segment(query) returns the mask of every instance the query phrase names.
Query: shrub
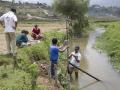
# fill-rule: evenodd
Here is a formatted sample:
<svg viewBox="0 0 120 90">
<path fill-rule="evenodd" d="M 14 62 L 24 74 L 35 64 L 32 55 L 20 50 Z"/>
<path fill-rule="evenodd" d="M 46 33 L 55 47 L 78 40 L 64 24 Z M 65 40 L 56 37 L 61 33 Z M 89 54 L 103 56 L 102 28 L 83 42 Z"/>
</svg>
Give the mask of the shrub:
<svg viewBox="0 0 120 90">
<path fill-rule="evenodd" d="M 114 68 L 118 71 L 120 71 L 120 56 L 119 58 L 120 54 L 120 29 L 119 31 L 120 27 L 119 23 L 120 23 L 120 22 L 113 22 L 114 23 L 110 23 L 106 29 L 107 29 L 105 33 L 99 38 L 98 39 L 96 46 L 106 52 L 107 52 L 107 54 L 111 57 L 111 61 L 113 65 Z"/>
</svg>

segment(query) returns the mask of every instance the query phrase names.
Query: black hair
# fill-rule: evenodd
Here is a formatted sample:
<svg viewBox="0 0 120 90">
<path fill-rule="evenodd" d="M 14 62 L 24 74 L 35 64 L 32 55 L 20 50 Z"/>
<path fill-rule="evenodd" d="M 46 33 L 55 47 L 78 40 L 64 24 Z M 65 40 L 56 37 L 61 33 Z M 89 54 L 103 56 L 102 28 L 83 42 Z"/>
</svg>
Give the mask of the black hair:
<svg viewBox="0 0 120 90">
<path fill-rule="evenodd" d="M 22 30 L 21 33 L 29 34 L 30 33 L 26 30 Z"/>
<path fill-rule="evenodd" d="M 78 46 L 74 46 L 76 47 L 74 48 L 79 50 L 81 48 Z"/>
<path fill-rule="evenodd" d="M 15 13 L 16 13 L 16 9 L 15 8 L 11 8 L 11 11 Z"/>
<path fill-rule="evenodd" d="M 53 38 L 52 40 L 52 44 L 56 45 L 58 41 L 57 38 Z"/>
<path fill-rule="evenodd" d="M 35 26 L 34 24 L 34 27 L 38 27 L 37 23 Z"/>
</svg>

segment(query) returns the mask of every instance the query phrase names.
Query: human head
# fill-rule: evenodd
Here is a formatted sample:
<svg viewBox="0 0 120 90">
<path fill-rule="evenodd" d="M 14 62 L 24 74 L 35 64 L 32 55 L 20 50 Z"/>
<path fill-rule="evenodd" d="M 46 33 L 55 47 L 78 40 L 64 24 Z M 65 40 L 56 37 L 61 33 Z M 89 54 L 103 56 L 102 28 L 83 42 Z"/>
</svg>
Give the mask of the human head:
<svg viewBox="0 0 120 90">
<path fill-rule="evenodd" d="M 36 28 L 39 26 L 37 24 L 33 26 Z"/>
<path fill-rule="evenodd" d="M 75 53 L 77 53 L 79 51 L 80 47 L 79 46 L 75 46 Z"/>
<path fill-rule="evenodd" d="M 22 30 L 21 33 L 23 33 L 27 35 L 30 33 L 26 30 Z"/>
<path fill-rule="evenodd" d="M 58 41 L 57 38 L 53 38 L 52 40 L 52 44 L 55 45 L 56 45 Z"/>
<path fill-rule="evenodd" d="M 15 13 L 16 13 L 16 9 L 15 8 L 11 8 L 11 11 Z"/>
</svg>

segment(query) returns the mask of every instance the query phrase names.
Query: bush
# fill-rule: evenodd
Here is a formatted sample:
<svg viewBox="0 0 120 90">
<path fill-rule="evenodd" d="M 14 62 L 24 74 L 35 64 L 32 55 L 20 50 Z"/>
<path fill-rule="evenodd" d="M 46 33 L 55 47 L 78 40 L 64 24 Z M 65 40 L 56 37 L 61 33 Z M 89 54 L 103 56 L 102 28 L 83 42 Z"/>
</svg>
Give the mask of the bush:
<svg viewBox="0 0 120 90">
<path fill-rule="evenodd" d="M 96 46 L 104 51 L 111 57 L 111 61 L 113 65 L 114 68 L 118 71 L 120 71 L 120 29 L 119 31 L 120 27 L 119 23 L 120 23 L 120 22 L 113 22 L 114 23 L 110 23 L 106 29 L 107 29 L 105 33 L 99 38 L 98 39 L 97 44 L 96 42 Z"/>
<path fill-rule="evenodd" d="M 11 66 L 10 66 L 5 69 L 2 67 L 0 67 L 1 70 L 0 75 L 0 90 L 30 90 L 31 88 L 31 82 L 30 78 L 31 78 L 30 74 L 20 70 L 14 70 L 14 72 Z"/>
</svg>

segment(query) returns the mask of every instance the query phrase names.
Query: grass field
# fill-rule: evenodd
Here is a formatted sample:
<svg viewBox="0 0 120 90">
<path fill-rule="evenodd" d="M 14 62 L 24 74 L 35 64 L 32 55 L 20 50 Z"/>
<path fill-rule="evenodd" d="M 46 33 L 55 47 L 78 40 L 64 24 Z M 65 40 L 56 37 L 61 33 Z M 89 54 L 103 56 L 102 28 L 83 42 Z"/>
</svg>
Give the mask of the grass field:
<svg viewBox="0 0 120 90">
<path fill-rule="evenodd" d="M 52 21 L 54 22 L 50 21 L 44 21 L 32 20 L 28 21 L 28 20 L 25 21 L 26 20 L 18 22 L 17 32 L 18 34 L 21 30 L 25 30 L 24 29 L 29 31 L 30 34 L 28 35 L 30 36 L 32 29 L 35 24 L 38 24 L 40 29 L 41 29 L 42 33 L 52 31 L 61 31 L 59 32 L 64 31 L 65 31 L 65 23 L 62 21 Z M 4 29 L 0 26 L 0 53 L 4 52 L 5 50 L 6 52 L 6 45 L 4 33 Z"/>
</svg>

